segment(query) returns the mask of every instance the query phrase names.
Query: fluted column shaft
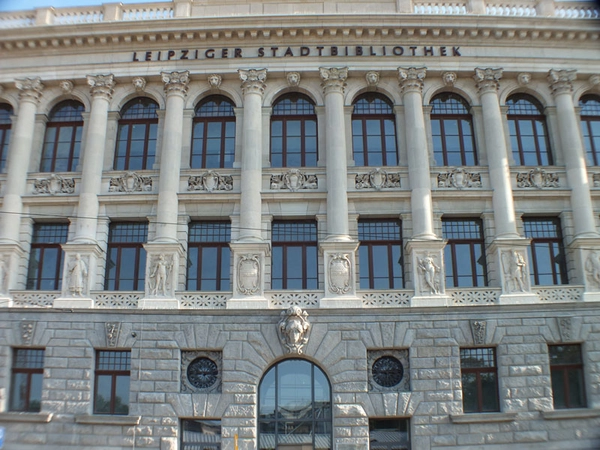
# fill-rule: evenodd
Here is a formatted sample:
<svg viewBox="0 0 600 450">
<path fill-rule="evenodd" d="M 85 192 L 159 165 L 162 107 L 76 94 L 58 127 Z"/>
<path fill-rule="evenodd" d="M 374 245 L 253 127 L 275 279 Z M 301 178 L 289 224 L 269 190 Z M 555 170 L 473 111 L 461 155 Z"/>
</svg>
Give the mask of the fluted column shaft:
<svg viewBox="0 0 600 450">
<path fill-rule="evenodd" d="M 91 93 L 93 97 L 84 149 L 84 153 L 81 181 L 76 232 L 74 241 L 92 243 L 96 242 L 97 218 L 99 209 L 98 194 L 101 190 L 102 174 L 107 128 L 109 103 L 112 96 L 115 82 L 113 75 L 87 76 L 88 83 L 91 87 Z"/>
<path fill-rule="evenodd" d="M 43 87 L 40 78 L 16 80 L 16 86 L 19 91 L 19 111 L 12 134 L 12 140 L 7 162 L 7 176 L 2 209 L 2 214 L 0 218 L 0 240 L 15 243 L 19 242 L 19 232 L 22 210 L 22 201 L 21 196 L 25 193 L 27 180 L 28 166 L 30 162 L 35 125 L 35 117 L 38 103 Z"/>
<path fill-rule="evenodd" d="M 580 127 L 578 122 L 572 97 L 572 82 L 576 76 L 574 70 L 550 70 L 548 80 L 554 95 L 557 109 L 559 136 L 565 164 L 568 184 L 571 189 L 571 204 L 575 237 L 584 235 L 597 236 L 585 160 L 585 153 L 580 136 Z"/>
<path fill-rule="evenodd" d="M 262 106 L 262 96 L 264 92 L 267 75 L 266 69 L 258 70 L 238 70 L 242 86 L 244 101 L 242 161 L 240 211 L 240 241 L 262 241 L 261 228 L 262 205 L 261 200 L 262 170 L 262 116 L 261 112 Z"/>
<path fill-rule="evenodd" d="M 433 211 L 431 194 L 430 170 L 422 97 L 423 80 L 426 74 L 426 68 L 399 68 L 399 80 L 402 91 L 404 107 L 408 166 L 409 170 L 409 181 L 411 189 L 411 209 L 413 225 L 413 238 L 420 239 L 436 239 L 433 222 Z"/>
<path fill-rule="evenodd" d="M 348 68 L 320 68 L 320 74 L 322 81 L 322 86 L 325 97 L 325 131 L 326 153 L 327 183 L 327 240 L 349 240 L 348 206 L 347 193 L 347 164 L 345 130 L 344 99 L 343 94 L 348 72 Z"/>
<path fill-rule="evenodd" d="M 502 114 L 497 93 L 500 79 L 502 75 L 502 69 L 477 69 L 475 72 L 474 80 L 476 81 L 481 101 L 485 144 L 489 167 L 490 183 L 493 192 L 492 197 L 496 231 L 496 237 L 505 238 L 518 238 L 508 159 L 508 151 L 504 134 Z"/>
<path fill-rule="evenodd" d="M 166 103 L 160 164 L 159 190 L 157 212 L 156 237 L 155 242 L 177 242 L 178 196 L 181 164 L 182 128 L 185 98 L 189 81 L 189 71 L 161 73 L 163 82 L 165 83 Z"/>
</svg>

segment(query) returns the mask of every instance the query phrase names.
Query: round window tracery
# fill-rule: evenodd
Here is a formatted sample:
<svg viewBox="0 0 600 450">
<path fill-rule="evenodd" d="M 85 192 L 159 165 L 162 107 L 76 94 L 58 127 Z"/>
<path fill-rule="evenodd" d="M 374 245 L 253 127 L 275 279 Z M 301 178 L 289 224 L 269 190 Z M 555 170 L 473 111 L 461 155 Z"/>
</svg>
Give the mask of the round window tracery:
<svg viewBox="0 0 600 450">
<path fill-rule="evenodd" d="M 392 387 L 398 385 L 402 380 L 404 373 L 404 369 L 402 363 L 396 358 L 392 356 L 384 356 L 379 358 L 373 363 L 372 372 L 373 380 L 382 387 Z"/>
<path fill-rule="evenodd" d="M 188 381 L 195 387 L 201 389 L 205 389 L 214 385 L 218 377 L 218 368 L 215 362 L 208 358 L 204 357 L 200 357 L 191 362 L 188 366 L 187 373 Z"/>
</svg>

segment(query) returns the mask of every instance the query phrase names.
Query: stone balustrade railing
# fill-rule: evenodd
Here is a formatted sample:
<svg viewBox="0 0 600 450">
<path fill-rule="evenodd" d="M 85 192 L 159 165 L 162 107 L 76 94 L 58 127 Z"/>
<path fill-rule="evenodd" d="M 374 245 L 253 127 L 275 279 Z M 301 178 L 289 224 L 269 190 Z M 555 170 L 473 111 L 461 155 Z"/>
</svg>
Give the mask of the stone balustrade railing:
<svg viewBox="0 0 600 450">
<path fill-rule="evenodd" d="M 61 8 L 39 8 L 27 11 L 0 12 L 0 29 L 50 25 L 63 25 L 105 22 L 159 20 L 175 18 L 216 16 L 220 13 L 207 13 L 207 8 L 219 5 L 206 4 L 198 6 L 190 0 L 180 0 L 176 2 L 154 2 L 124 5 L 120 3 L 107 3 L 97 6 Z M 523 0 L 509 0 L 496 4 L 492 0 L 488 3 L 483 0 L 436 1 L 426 0 L 404 0 L 397 3 L 396 12 L 431 15 L 484 15 L 507 16 L 542 16 L 575 19 L 600 17 L 600 6 L 592 1 L 568 2 L 557 0 L 543 0 L 538 2 Z M 249 15 L 246 8 L 236 8 L 233 3 L 222 15 L 233 16 Z M 351 14 L 373 13 L 368 2 L 352 9 Z M 261 10 L 259 7 L 253 15 L 272 14 L 272 9 Z M 326 10 L 317 6 L 309 14 L 321 14 Z M 389 14 L 388 10 L 381 13 Z"/>
</svg>

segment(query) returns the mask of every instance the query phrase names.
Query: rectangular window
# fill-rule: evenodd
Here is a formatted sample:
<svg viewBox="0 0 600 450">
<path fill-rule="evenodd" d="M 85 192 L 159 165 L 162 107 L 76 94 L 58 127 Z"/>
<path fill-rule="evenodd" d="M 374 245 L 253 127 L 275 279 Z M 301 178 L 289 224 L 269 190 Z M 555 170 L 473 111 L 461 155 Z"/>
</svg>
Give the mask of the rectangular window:
<svg viewBox="0 0 600 450">
<path fill-rule="evenodd" d="M 369 419 L 369 432 L 370 450 L 406 450 L 410 449 L 409 419 L 397 418 L 391 419 Z"/>
<path fill-rule="evenodd" d="M 482 222 L 477 219 L 462 219 L 458 220 L 442 219 L 443 238 L 448 240 L 444 253 L 446 273 L 446 287 L 474 287 L 487 285 L 487 276 Z"/>
<path fill-rule="evenodd" d="M 583 366 L 581 351 L 581 347 L 578 343 L 568 345 L 550 345 L 549 350 L 550 366 L 554 405 L 554 409 L 579 408 L 586 407 Z"/>
<path fill-rule="evenodd" d="M 465 413 L 488 412 L 492 412 L 499 411 L 498 384 L 497 375 L 496 356 L 494 348 L 466 348 L 460 350 L 462 387 L 463 393 L 463 409 Z"/>
<path fill-rule="evenodd" d="M 529 249 L 529 259 L 531 267 L 531 283 L 535 285 L 557 285 L 568 284 L 567 271 L 562 237 L 560 220 L 557 218 L 524 218 L 523 220 L 525 237 L 530 238 L 531 242 Z"/>
<path fill-rule="evenodd" d="M 401 223 L 397 220 L 361 220 L 358 224 L 358 234 L 360 242 L 359 252 L 360 274 L 360 289 L 400 289 L 404 287 L 403 280 Z"/>
<path fill-rule="evenodd" d="M 131 353 L 129 350 L 121 351 L 112 351 L 98 350 L 96 354 L 95 388 L 94 403 L 94 414 L 101 414 L 124 415 L 129 414 L 130 369 Z"/>
<path fill-rule="evenodd" d="M 230 250 L 229 246 L 231 231 L 230 222 L 192 222 L 189 227 L 187 277 L 187 291 L 230 291 Z"/>
<path fill-rule="evenodd" d="M 187 419 L 181 421 L 181 450 L 220 450 L 221 446 L 221 420 L 195 420 Z"/>
<path fill-rule="evenodd" d="M 318 289 L 317 263 L 317 224 L 313 221 L 292 222 L 288 221 L 274 221 L 272 225 L 272 289 Z"/>
<path fill-rule="evenodd" d="M 41 349 L 14 349 L 11 382 L 10 399 L 9 410 L 17 412 L 39 412 L 41 409 L 41 403 L 44 361 L 45 350 Z"/>
<path fill-rule="evenodd" d="M 146 255 L 143 245 L 147 240 L 147 235 L 148 227 L 147 223 L 129 222 L 122 222 L 120 223 L 111 223 L 109 232 L 105 281 L 105 290 L 114 291 L 122 290 L 131 291 L 144 290 Z"/>
<path fill-rule="evenodd" d="M 28 290 L 60 290 L 62 283 L 63 251 L 61 245 L 67 242 L 68 234 L 68 224 L 56 223 L 34 223 L 31 247 L 26 288 Z"/>
</svg>

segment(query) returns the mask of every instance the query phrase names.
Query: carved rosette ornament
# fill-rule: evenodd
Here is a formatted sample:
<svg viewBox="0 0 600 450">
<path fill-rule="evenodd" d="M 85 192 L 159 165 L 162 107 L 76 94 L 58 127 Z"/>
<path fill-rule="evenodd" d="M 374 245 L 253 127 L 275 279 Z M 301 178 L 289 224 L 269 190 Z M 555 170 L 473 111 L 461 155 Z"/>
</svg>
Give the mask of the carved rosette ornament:
<svg viewBox="0 0 600 450">
<path fill-rule="evenodd" d="M 36 321 L 23 320 L 20 324 L 21 337 L 21 341 L 22 345 L 27 346 L 31 346 L 33 337 L 35 331 Z"/>
<path fill-rule="evenodd" d="M 318 189 L 318 180 L 316 175 L 306 174 L 298 169 L 293 169 L 281 175 L 272 175 L 270 181 L 270 188 L 274 190 L 283 189 L 287 189 L 293 192 L 306 189 Z"/>
<path fill-rule="evenodd" d="M 119 338 L 121 327 L 121 322 L 106 322 L 105 325 L 105 330 L 107 346 L 110 348 L 116 348 Z"/>
<path fill-rule="evenodd" d="M 531 81 L 531 74 L 529 73 L 520 73 L 517 77 L 517 81 L 520 86 L 524 86 L 528 85 Z"/>
<path fill-rule="evenodd" d="M 438 295 L 442 294 L 443 279 L 441 281 L 441 263 L 437 261 L 437 256 L 432 254 L 425 254 L 422 258 L 418 258 L 418 268 L 421 273 L 421 292 L 429 292 L 430 295 Z"/>
<path fill-rule="evenodd" d="M 70 194 L 74 193 L 75 181 L 73 178 L 64 178 L 53 173 L 51 176 L 47 178 L 34 180 L 34 185 L 33 194 L 37 195 L 42 194 L 56 195 L 57 194 Z"/>
<path fill-rule="evenodd" d="M 15 82 L 15 86 L 19 91 L 19 98 L 22 100 L 37 103 L 41 97 L 44 86 L 41 82 L 41 78 L 37 77 L 35 78 L 31 78 L 17 79 Z"/>
<path fill-rule="evenodd" d="M 280 340 L 282 344 L 288 353 L 297 354 L 302 354 L 304 346 L 308 343 L 309 331 L 311 326 L 308 320 L 308 313 L 297 306 L 292 306 L 281 313 L 281 318 L 278 324 L 278 332 Z"/>
<path fill-rule="evenodd" d="M 352 284 L 352 279 L 351 262 L 348 254 L 339 253 L 335 253 L 330 255 L 328 271 L 329 277 L 328 284 L 330 292 L 340 295 L 346 294 L 350 291 Z"/>
<path fill-rule="evenodd" d="M 199 176 L 190 176 L 188 179 L 188 191 L 204 191 L 211 192 L 220 190 L 221 191 L 229 191 L 233 189 L 233 180 L 232 176 L 225 175 L 221 175 L 218 173 L 213 171 L 209 171 L 204 174 Z"/>
<path fill-rule="evenodd" d="M 557 70 L 551 69 L 548 74 L 547 79 L 553 94 L 556 95 L 565 93 L 570 94 L 573 90 L 572 82 L 576 79 L 576 70 Z"/>
<path fill-rule="evenodd" d="M 265 82 L 267 78 L 267 69 L 253 69 L 245 70 L 239 69 L 238 71 L 239 77 L 242 82 L 242 90 L 244 95 L 249 94 L 258 94 L 262 96 L 266 87 Z"/>
<path fill-rule="evenodd" d="M 137 92 L 143 92 L 145 89 L 147 83 L 145 79 L 145 78 L 139 76 L 132 78 L 132 84 Z"/>
<path fill-rule="evenodd" d="M 63 93 L 64 94 L 70 94 L 73 90 L 74 86 L 72 81 L 68 80 L 63 80 L 59 82 L 59 87 Z"/>
<path fill-rule="evenodd" d="M 332 93 L 335 92 L 343 94 L 346 86 L 346 82 L 348 75 L 348 67 L 338 68 L 326 68 L 320 67 L 319 70 L 320 76 L 322 81 L 321 86 L 323 90 L 324 94 Z"/>
<path fill-rule="evenodd" d="M 474 345 L 484 345 L 486 342 L 486 334 L 487 322 L 483 320 L 471 320 L 470 325 L 473 337 Z"/>
<path fill-rule="evenodd" d="M 567 317 L 563 317 L 561 318 L 557 318 L 557 322 L 562 342 L 568 342 L 572 340 L 572 322 L 571 318 Z"/>
<path fill-rule="evenodd" d="M 257 293 L 260 287 L 260 255 L 254 254 L 243 254 L 239 256 L 237 267 L 237 273 L 238 275 L 237 280 L 238 290 L 245 295 L 253 295 Z"/>
<path fill-rule="evenodd" d="M 426 75 L 426 67 L 418 68 L 413 67 L 409 68 L 398 68 L 398 72 L 399 82 L 402 92 L 402 93 L 411 92 L 416 92 L 421 93 L 423 88 L 424 82 Z"/>
<path fill-rule="evenodd" d="M 164 84 L 164 90 L 167 95 L 172 94 L 178 94 L 184 96 L 186 95 L 188 89 L 189 79 L 189 71 L 183 71 L 179 72 L 173 71 L 175 72 L 161 72 L 161 77 Z"/>
<path fill-rule="evenodd" d="M 109 101 L 112 97 L 114 90 L 115 83 L 114 79 L 114 75 L 109 74 L 107 75 L 100 75 L 94 76 L 88 75 L 87 80 L 92 96 L 97 97 L 103 97 Z"/>
<path fill-rule="evenodd" d="M 444 72 L 442 75 L 442 79 L 445 85 L 450 87 L 454 86 L 456 82 L 458 77 L 456 73 L 454 72 Z"/>
<path fill-rule="evenodd" d="M 517 188 L 535 188 L 539 189 L 546 188 L 559 188 L 560 186 L 558 174 L 552 173 L 548 173 L 544 170 L 540 168 L 535 168 L 526 173 L 516 173 Z"/>
<path fill-rule="evenodd" d="M 368 87 L 375 87 L 379 84 L 380 78 L 380 74 L 374 71 L 370 71 L 366 73 L 365 78 Z"/>
<path fill-rule="evenodd" d="M 143 177 L 134 172 L 127 172 L 126 174 L 120 177 L 111 178 L 109 185 L 109 192 L 128 192 L 126 193 L 137 192 L 152 191 L 153 184 L 151 177 Z"/>
<path fill-rule="evenodd" d="M 216 90 L 220 89 L 220 87 L 222 83 L 222 79 L 221 75 L 215 74 L 212 74 L 208 75 L 207 80 L 209 84 L 211 89 Z"/>
<path fill-rule="evenodd" d="M 597 251 L 593 251 L 588 253 L 585 263 L 585 268 L 588 280 L 595 285 L 596 289 L 600 289 L 600 253 Z"/>
<path fill-rule="evenodd" d="M 504 289 L 506 293 L 526 292 L 528 289 L 527 281 L 528 277 L 527 265 L 524 257 L 522 253 L 516 250 L 505 250 L 501 252 L 501 259 L 504 278 Z"/>
<path fill-rule="evenodd" d="M 378 190 L 390 188 L 401 188 L 400 173 L 389 173 L 379 168 L 377 168 L 366 174 L 357 174 L 355 178 L 355 189 L 367 189 L 372 188 Z"/>
<path fill-rule="evenodd" d="M 301 76 L 299 72 L 290 72 L 286 74 L 286 79 L 289 87 L 298 87 L 300 83 L 301 79 Z"/>
<path fill-rule="evenodd" d="M 485 68 L 486 69 L 479 68 L 475 68 L 475 74 L 473 78 L 476 83 L 478 89 L 479 95 L 489 92 L 497 93 L 499 86 L 499 81 L 502 77 L 503 70 L 499 69 Z"/>
<path fill-rule="evenodd" d="M 437 180 L 439 188 L 454 188 L 458 189 L 471 188 L 482 188 L 481 175 L 478 173 L 471 173 L 461 168 L 459 169 L 455 169 L 450 172 L 438 174 Z"/>
</svg>

